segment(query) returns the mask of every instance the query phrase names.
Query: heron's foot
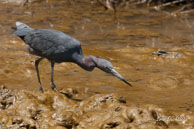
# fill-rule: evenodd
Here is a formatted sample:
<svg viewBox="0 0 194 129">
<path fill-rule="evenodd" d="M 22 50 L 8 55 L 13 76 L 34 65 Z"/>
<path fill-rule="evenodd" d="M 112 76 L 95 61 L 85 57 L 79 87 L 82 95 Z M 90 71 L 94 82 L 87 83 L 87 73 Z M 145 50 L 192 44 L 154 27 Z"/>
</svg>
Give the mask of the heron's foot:
<svg viewBox="0 0 194 129">
<path fill-rule="evenodd" d="M 44 91 L 42 87 L 40 87 L 40 92 L 43 93 L 44 93 Z"/>
<path fill-rule="evenodd" d="M 54 92 L 59 92 L 54 83 L 51 83 L 51 86 L 52 90 L 56 91 Z"/>
</svg>

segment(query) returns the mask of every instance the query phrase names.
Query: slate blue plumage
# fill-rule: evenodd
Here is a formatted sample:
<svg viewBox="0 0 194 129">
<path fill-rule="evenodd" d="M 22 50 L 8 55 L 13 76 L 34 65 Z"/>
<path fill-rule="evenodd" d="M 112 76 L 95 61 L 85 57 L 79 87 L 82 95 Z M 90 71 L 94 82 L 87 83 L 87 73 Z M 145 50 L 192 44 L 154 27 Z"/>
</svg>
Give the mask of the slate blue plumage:
<svg viewBox="0 0 194 129">
<path fill-rule="evenodd" d="M 85 58 L 84 57 L 81 47 L 81 45 L 79 41 L 64 33 L 56 30 L 50 29 L 34 29 L 25 24 L 20 22 L 16 22 L 16 27 L 14 27 L 15 31 L 14 34 L 21 38 L 27 45 L 28 47 L 29 53 L 36 55 L 40 57 L 35 61 L 35 65 L 37 73 L 37 75 L 40 87 L 40 91 L 43 92 L 43 91 L 40 79 L 38 66 L 40 61 L 45 58 L 49 60 L 51 63 L 51 87 L 54 91 L 58 91 L 54 83 L 53 75 L 54 71 L 54 64 L 57 63 L 66 62 L 70 62 L 75 63 L 84 69 L 88 71 L 91 71 L 96 67 L 102 70 L 103 71 L 113 75 L 120 79 L 126 83 L 131 86 L 131 84 L 126 80 L 117 72 L 116 71 L 110 62 L 104 59 L 93 56 L 89 56 Z"/>
</svg>

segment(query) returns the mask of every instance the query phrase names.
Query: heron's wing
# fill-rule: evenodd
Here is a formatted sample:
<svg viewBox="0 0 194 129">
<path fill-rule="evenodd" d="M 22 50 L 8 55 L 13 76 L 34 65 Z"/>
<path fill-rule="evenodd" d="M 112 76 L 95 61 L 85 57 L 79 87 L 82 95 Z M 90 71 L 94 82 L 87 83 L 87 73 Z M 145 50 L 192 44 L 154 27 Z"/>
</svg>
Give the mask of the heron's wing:
<svg viewBox="0 0 194 129">
<path fill-rule="evenodd" d="M 24 41 L 32 48 L 42 54 L 42 56 L 44 56 L 49 57 L 58 55 L 60 53 L 70 53 L 76 50 L 77 50 L 81 49 L 81 45 L 80 45 L 79 41 L 78 41 L 71 37 L 67 35 L 62 32 L 56 31 L 57 30 L 43 29 L 36 29 L 32 31 L 32 32 L 25 36 Z"/>
</svg>

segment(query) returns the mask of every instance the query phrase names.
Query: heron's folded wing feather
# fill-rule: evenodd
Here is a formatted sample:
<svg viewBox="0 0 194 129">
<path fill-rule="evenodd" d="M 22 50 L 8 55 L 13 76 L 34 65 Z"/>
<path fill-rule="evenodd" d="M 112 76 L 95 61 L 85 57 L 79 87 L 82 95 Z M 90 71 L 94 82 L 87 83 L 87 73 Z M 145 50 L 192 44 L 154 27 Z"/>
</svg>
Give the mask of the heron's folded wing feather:
<svg viewBox="0 0 194 129">
<path fill-rule="evenodd" d="M 67 51 L 67 52 L 77 47 L 81 47 L 79 42 L 73 38 L 61 32 L 53 30 L 45 29 L 38 29 L 29 34 L 25 36 L 25 41 L 29 46 L 35 50 L 43 54 L 41 55 L 48 56 L 53 56 L 59 53 L 63 53 Z"/>
</svg>

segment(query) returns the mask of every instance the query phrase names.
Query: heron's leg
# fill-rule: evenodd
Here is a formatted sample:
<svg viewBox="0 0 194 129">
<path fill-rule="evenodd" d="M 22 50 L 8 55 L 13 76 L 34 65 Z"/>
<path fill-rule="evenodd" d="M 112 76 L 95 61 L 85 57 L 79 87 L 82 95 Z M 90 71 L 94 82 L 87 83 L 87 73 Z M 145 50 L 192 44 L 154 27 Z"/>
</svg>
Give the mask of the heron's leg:
<svg viewBox="0 0 194 129">
<path fill-rule="evenodd" d="M 58 92 L 58 91 L 54 83 L 53 75 L 54 73 L 54 66 L 55 62 L 53 61 L 51 61 L 51 87 L 54 91 Z"/>
<path fill-rule="evenodd" d="M 39 73 L 39 71 L 38 66 L 40 62 L 43 58 L 38 58 L 37 60 L 36 58 L 35 64 L 37 75 L 40 88 L 40 92 L 44 93 L 43 92 L 43 90 L 40 78 Z"/>
</svg>

